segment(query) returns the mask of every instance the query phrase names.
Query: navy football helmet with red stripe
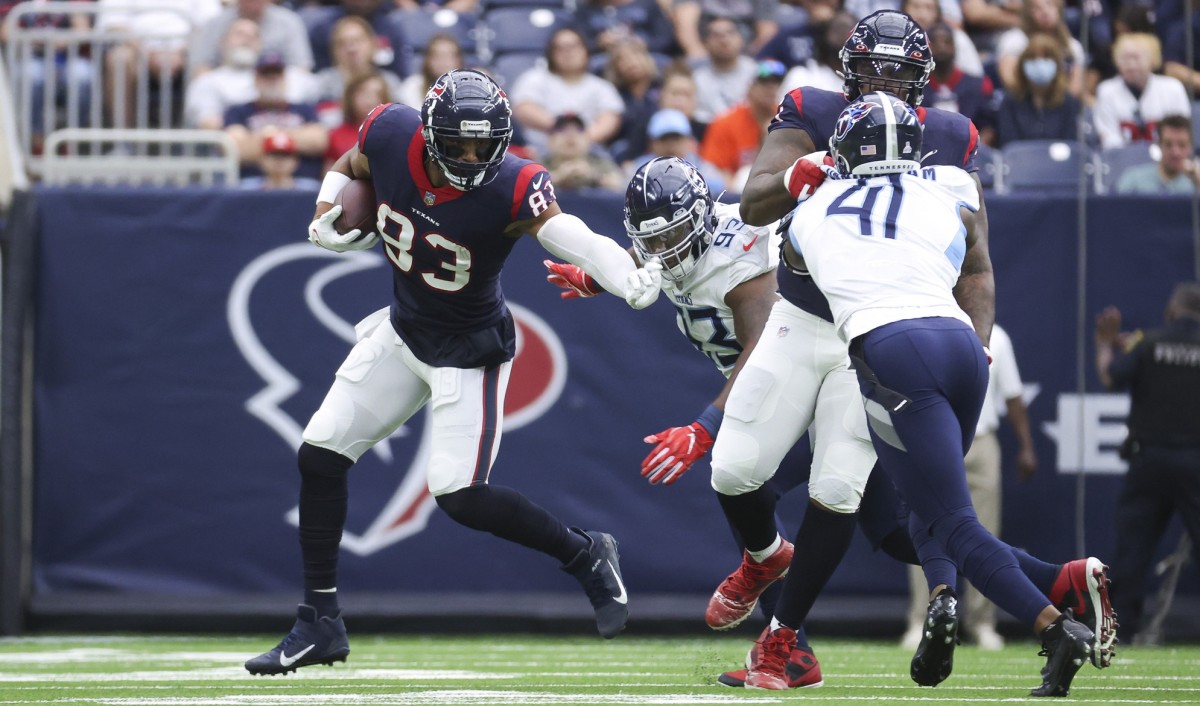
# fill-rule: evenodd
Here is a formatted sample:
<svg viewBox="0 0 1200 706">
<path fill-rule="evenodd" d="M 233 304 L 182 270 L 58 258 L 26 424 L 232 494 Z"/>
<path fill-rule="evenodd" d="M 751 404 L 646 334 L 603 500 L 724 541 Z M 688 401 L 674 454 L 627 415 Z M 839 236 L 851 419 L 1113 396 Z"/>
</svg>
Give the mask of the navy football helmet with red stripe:
<svg viewBox="0 0 1200 706">
<path fill-rule="evenodd" d="M 925 31 L 907 14 L 891 10 L 880 10 L 860 20 L 840 52 L 844 78 L 843 91 L 848 101 L 852 101 L 871 91 L 888 91 L 915 107 L 921 103 L 924 89 L 934 66 L 934 61 Z"/>
<path fill-rule="evenodd" d="M 443 172 L 451 186 L 466 191 L 485 185 L 496 177 L 512 137 L 512 111 L 507 97 L 493 79 L 479 71 L 462 69 L 448 72 L 437 79 L 427 93 L 421 110 L 422 130 L 429 156 Z"/>
</svg>

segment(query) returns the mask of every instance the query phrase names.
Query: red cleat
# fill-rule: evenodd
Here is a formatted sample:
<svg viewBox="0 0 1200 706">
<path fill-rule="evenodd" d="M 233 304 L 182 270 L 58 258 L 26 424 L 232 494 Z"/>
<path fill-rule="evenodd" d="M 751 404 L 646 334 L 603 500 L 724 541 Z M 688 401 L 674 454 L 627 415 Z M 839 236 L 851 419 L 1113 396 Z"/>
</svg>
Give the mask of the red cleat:
<svg viewBox="0 0 1200 706">
<path fill-rule="evenodd" d="M 784 540 L 778 550 L 761 563 L 754 563 L 748 553 L 744 552 L 741 565 L 720 584 L 708 603 L 705 617 L 708 626 L 716 630 L 725 630 L 735 627 L 745 620 L 753 611 L 761 594 L 775 581 L 786 576 L 793 556 L 793 544 Z"/>
<path fill-rule="evenodd" d="M 820 687 L 824 684 L 819 662 L 810 650 L 800 647 L 794 647 L 790 653 L 785 669 L 789 689 Z M 745 684 L 747 669 L 739 669 L 726 672 L 718 677 L 718 683 L 725 686 L 742 688 Z M 747 655 L 747 665 L 752 665 L 758 654 L 758 643 L 756 642 Z M 768 635 L 769 627 L 760 635 L 759 640 L 764 640 Z"/>
<path fill-rule="evenodd" d="M 1107 566 L 1094 556 L 1073 561 L 1063 564 L 1049 592 L 1049 599 L 1061 612 L 1071 608 L 1076 620 L 1090 629 L 1094 635 L 1090 661 L 1098 668 L 1108 667 L 1115 653 L 1117 620 L 1109 598 Z"/>
<path fill-rule="evenodd" d="M 793 629 L 782 626 L 772 632 L 768 632 L 756 645 L 751 652 L 754 658 L 746 673 L 745 688 L 776 690 L 785 690 L 790 687 L 786 671 L 790 655 L 795 646 L 796 633 Z"/>
</svg>

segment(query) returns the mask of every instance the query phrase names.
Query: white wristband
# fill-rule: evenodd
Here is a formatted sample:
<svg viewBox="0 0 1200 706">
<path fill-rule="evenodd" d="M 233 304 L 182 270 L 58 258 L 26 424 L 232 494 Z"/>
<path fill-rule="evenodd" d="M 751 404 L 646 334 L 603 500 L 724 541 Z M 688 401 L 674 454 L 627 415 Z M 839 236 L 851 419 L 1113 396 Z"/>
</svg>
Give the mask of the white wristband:
<svg viewBox="0 0 1200 706">
<path fill-rule="evenodd" d="M 316 201 L 318 203 L 324 202 L 332 204 L 337 195 L 352 181 L 351 177 L 339 172 L 331 170 L 327 172 L 322 182 Z"/>
</svg>

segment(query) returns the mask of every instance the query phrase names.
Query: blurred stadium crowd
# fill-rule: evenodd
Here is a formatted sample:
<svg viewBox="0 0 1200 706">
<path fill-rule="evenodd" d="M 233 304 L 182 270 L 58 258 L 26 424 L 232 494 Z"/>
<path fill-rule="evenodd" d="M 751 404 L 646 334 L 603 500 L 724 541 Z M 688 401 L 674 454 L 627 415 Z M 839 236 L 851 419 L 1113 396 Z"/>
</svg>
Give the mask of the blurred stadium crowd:
<svg viewBox="0 0 1200 706">
<path fill-rule="evenodd" d="M 674 155 L 696 162 L 717 192 L 739 193 L 781 95 L 802 85 L 841 90 L 839 50 L 858 19 L 881 8 L 901 9 L 927 31 L 936 62 L 924 103 L 970 116 L 979 129 L 981 177 L 986 187 L 1020 189 L 1020 173 L 1065 172 L 1062 186 L 1073 189 L 1084 172 L 1092 192 L 1193 192 L 1199 180 L 1191 115 L 1200 78 L 1195 41 L 1200 25 L 1184 0 L 791 0 L 469 0 L 226 0 L 11 0 L 0 3 L 6 64 L 22 151 L 36 165 L 49 134 L 60 128 L 219 130 L 233 140 L 244 185 L 255 188 L 313 188 L 326 167 L 354 141 L 359 121 L 379 102 L 396 101 L 419 107 L 432 80 L 454 66 L 480 67 L 495 76 L 511 98 L 519 131 L 513 149 L 547 164 L 560 187 L 623 190 L 626 177 L 653 155 Z M 113 139 L 102 151 L 119 154 L 145 148 Z"/>
</svg>

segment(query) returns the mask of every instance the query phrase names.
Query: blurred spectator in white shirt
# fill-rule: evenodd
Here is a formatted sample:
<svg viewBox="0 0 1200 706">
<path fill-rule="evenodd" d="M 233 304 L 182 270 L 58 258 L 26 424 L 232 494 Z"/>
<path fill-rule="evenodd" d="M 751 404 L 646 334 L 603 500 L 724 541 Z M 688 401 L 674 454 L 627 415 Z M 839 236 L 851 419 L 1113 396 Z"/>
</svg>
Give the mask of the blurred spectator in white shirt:
<svg viewBox="0 0 1200 706">
<path fill-rule="evenodd" d="M 1153 73 L 1161 64 L 1161 48 L 1157 36 L 1141 33 L 1129 33 L 1117 38 L 1113 46 L 1113 54 L 1119 75 L 1098 83 L 1094 114 L 1096 131 L 1102 147 L 1109 148 L 1137 142 L 1153 142 L 1156 138 L 1155 128 L 1158 121 L 1169 114 L 1191 116 L 1191 104 L 1184 86 L 1178 79 Z"/>
<path fill-rule="evenodd" d="M 188 54 L 189 69 L 193 78 L 221 63 L 221 41 L 235 20 L 242 19 L 251 20 L 258 25 L 263 50 L 276 52 L 283 55 L 287 65 L 310 71 L 314 68 L 313 56 L 303 22 L 295 12 L 270 0 L 234 0 L 225 9 L 201 26 L 198 32 L 193 35 Z"/>
<path fill-rule="evenodd" d="M 219 129 L 223 126 L 225 113 L 229 107 L 254 100 L 257 95 L 255 84 L 255 67 L 262 52 L 258 25 L 250 19 L 238 19 L 230 24 L 221 46 L 221 62 L 218 67 L 190 80 L 186 91 L 184 108 L 185 126 L 206 129 Z M 315 100 L 315 78 L 305 69 L 290 64 L 285 66 L 284 75 L 288 101 L 294 103 L 307 103 Z"/>
</svg>

